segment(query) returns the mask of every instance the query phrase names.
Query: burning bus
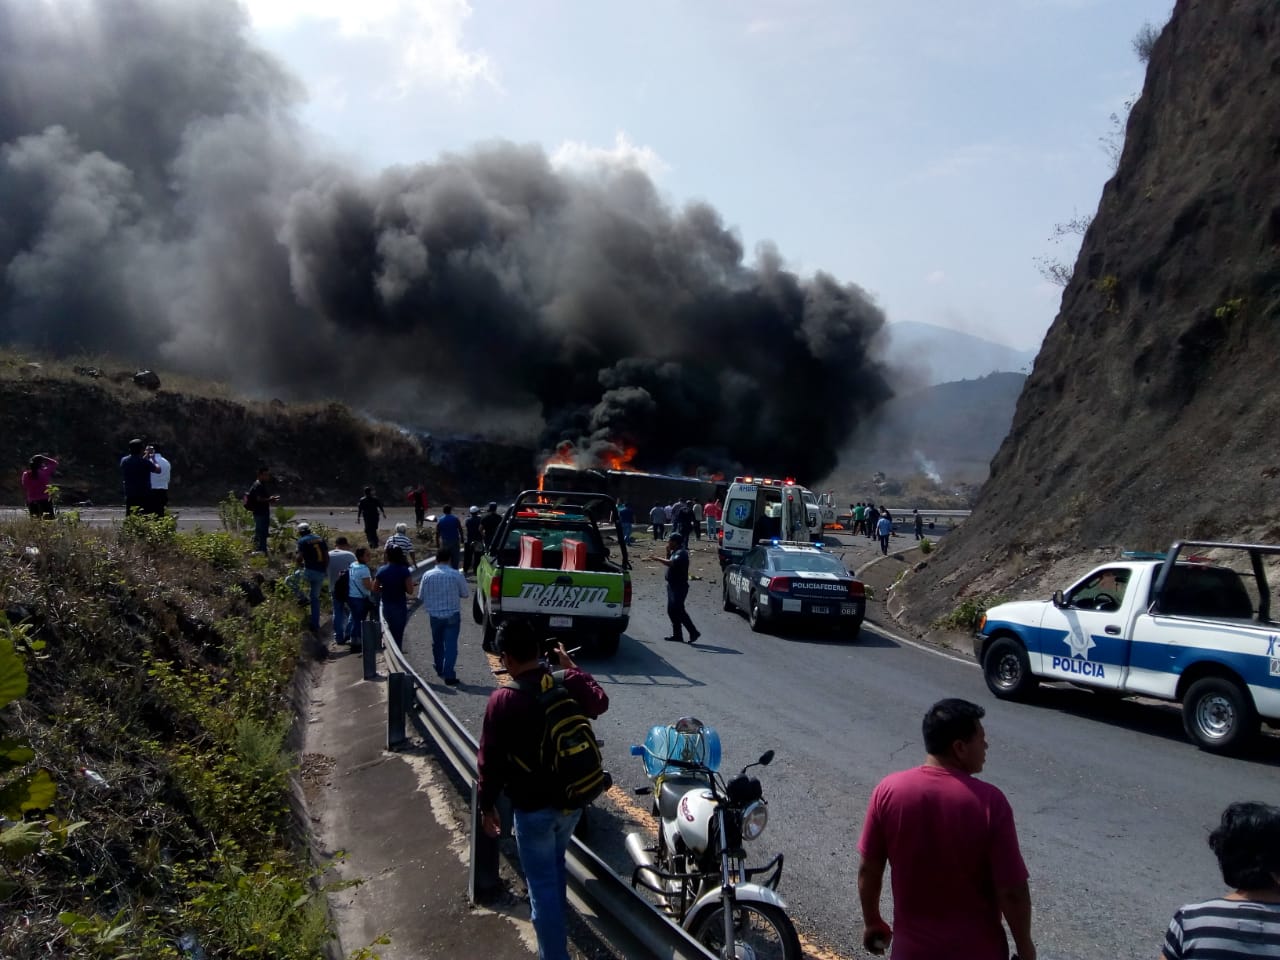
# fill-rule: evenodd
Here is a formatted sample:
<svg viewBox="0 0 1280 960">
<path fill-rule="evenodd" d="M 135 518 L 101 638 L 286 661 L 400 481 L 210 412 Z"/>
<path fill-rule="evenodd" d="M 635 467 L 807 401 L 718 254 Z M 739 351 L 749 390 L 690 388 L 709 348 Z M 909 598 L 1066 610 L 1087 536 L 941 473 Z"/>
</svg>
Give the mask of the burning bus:
<svg viewBox="0 0 1280 960">
<path fill-rule="evenodd" d="M 679 500 L 689 500 L 699 504 L 722 498 L 728 486 L 722 481 L 608 468 L 580 468 L 572 464 L 552 462 L 545 465 L 539 481 L 539 489 L 573 492 L 607 494 L 619 502 L 629 503 L 639 516 L 646 516 L 648 509 L 656 503 L 666 505 Z"/>
</svg>

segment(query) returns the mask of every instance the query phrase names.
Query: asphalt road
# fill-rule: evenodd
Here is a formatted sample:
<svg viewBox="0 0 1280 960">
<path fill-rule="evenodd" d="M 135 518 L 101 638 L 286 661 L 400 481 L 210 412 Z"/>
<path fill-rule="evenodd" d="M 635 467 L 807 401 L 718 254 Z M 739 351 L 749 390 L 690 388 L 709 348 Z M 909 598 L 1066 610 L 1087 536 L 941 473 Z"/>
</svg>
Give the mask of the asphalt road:
<svg viewBox="0 0 1280 960">
<path fill-rule="evenodd" d="M 721 731 L 725 769 L 736 769 L 772 747 L 775 763 L 759 772 L 772 817 L 759 847 L 761 863 L 780 850 L 787 855 L 781 890 L 806 941 L 841 956 L 861 956 L 855 845 L 869 793 L 882 775 L 921 762 L 920 718 L 931 702 L 957 695 L 984 705 L 990 751 L 984 778 L 1004 789 L 1014 808 L 1025 858 L 1032 875 L 1036 941 L 1045 960 L 1157 957 L 1166 923 L 1178 905 L 1219 893 L 1222 883 L 1204 839 L 1228 801 L 1275 798 L 1280 742 L 1272 737 L 1249 759 L 1220 758 L 1200 752 L 1185 741 L 1175 709 L 1130 701 L 1110 702 L 1080 689 L 1048 687 L 1035 705 L 1006 704 L 989 696 L 977 668 L 964 660 L 901 642 L 869 625 L 855 645 L 833 637 L 753 635 L 742 617 L 721 611 L 719 572 L 708 544 L 694 544 L 694 571 L 705 578 L 692 584 L 689 608 L 703 635 L 696 646 L 669 644 L 660 565 L 636 562 L 632 625 L 615 660 L 583 662 L 610 694 L 611 710 L 595 724 L 617 785 L 603 804 L 593 808 L 590 844 L 626 876 L 631 870 L 621 841 L 627 830 L 648 828 L 642 799 L 629 794 L 647 781 L 627 747 L 642 740 L 649 726 L 692 714 Z M 487 693 L 500 681 L 480 647 L 480 631 L 465 614 L 456 689 L 437 686 L 452 710 L 477 733 Z M 413 617 L 406 637 L 409 656 L 433 681 L 426 619 Z M 852 567 L 872 554 L 860 544 L 847 557 Z"/>
<path fill-rule="evenodd" d="M 639 561 L 649 547 L 637 546 L 632 625 L 615 660 L 583 662 L 609 692 L 612 708 L 595 724 L 618 786 L 592 810 L 592 846 L 626 876 L 631 869 L 621 841 L 628 829 L 649 829 L 643 800 L 629 794 L 647 781 L 627 747 L 642 740 L 649 726 L 693 714 L 722 733 L 725 770 L 736 769 L 772 747 L 775 762 L 759 773 L 770 806 L 771 821 L 758 846 L 761 864 L 779 850 L 787 855 L 781 890 L 806 941 L 842 956 L 861 956 L 855 885 L 856 841 L 869 793 L 881 776 L 921 761 L 920 718 L 931 703 L 945 696 L 961 696 L 986 706 L 990 753 L 983 777 L 1003 788 L 1012 803 L 1032 880 L 1036 941 L 1045 960 L 1156 957 L 1168 918 L 1180 904 L 1219 893 L 1222 885 L 1205 839 L 1227 802 L 1244 799 L 1275 800 L 1280 741 L 1272 736 L 1247 759 L 1213 757 L 1186 742 L 1175 707 L 1102 698 L 1070 687 L 1046 687 L 1035 705 L 1004 704 L 989 696 L 976 667 L 965 660 L 907 644 L 868 625 L 856 645 L 825 637 L 753 635 L 742 617 L 720 610 L 720 575 L 709 543 L 695 544 L 690 613 L 704 634 L 696 646 L 669 644 L 661 566 Z M 436 687 L 453 711 L 477 733 L 487 694 L 501 680 L 480 648 L 480 631 L 465 614 L 457 688 Z M 432 681 L 426 618 L 412 617 L 407 635 L 409 656 Z M 186 510 L 182 525 L 217 526 L 216 510 Z M 875 555 L 868 541 L 858 539 L 846 553 L 851 568 Z M 311 507 L 298 514 L 332 524 L 328 508 Z M 94 521 L 109 522 L 118 511 L 104 510 Z"/>
</svg>

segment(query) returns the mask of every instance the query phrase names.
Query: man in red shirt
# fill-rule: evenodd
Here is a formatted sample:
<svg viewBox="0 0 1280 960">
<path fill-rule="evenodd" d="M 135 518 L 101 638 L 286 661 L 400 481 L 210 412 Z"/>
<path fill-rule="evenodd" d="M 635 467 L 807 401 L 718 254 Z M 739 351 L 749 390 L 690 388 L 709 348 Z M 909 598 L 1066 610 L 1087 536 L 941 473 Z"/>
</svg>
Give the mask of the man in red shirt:
<svg viewBox="0 0 1280 960">
<path fill-rule="evenodd" d="M 1001 917 L 1008 925 L 1019 960 L 1037 960 L 1031 933 L 1031 906 L 1027 871 L 1020 853 L 1011 807 L 1001 790 L 974 777 L 983 770 L 987 748 L 981 706 L 959 699 L 945 699 L 933 705 L 922 721 L 927 758 L 923 766 L 889 775 L 872 792 L 858 847 L 861 857 L 857 880 L 864 924 L 864 946 L 873 953 L 882 954 L 892 941 L 892 960 L 1005 960 L 1010 955 Z M 891 866 L 894 928 L 881 915 L 880 903 L 885 863 Z"/>
</svg>

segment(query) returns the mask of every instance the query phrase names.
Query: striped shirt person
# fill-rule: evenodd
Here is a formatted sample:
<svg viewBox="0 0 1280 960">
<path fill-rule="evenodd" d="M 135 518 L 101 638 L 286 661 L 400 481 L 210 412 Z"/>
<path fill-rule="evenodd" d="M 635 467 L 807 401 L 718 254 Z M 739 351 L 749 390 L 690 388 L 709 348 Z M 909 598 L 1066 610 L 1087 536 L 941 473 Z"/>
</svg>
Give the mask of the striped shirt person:
<svg viewBox="0 0 1280 960">
<path fill-rule="evenodd" d="M 1208 843 L 1217 856 L 1225 884 L 1235 889 L 1225 896 L 1181 907 L 1174 915 L 1167 931 L 1162 956 L 1166 960 L 1263 960 L 1280 957 L 1280 807 L 1255 802 L 1229 804 L 1222 816 L 1220 825 L 1210 834 Z"/>
<path fill-rule="evenodd" d="M 432 638 L 433 667 L 448 687 L 458 685 L 455 669 L 461 620 L 461 600 L 470 597 L 468 582 L 463 574 L 451 565 L 455 555 L 451 547 L 443 546 L 437 550 L 435 566 L 423 575 L 419 583 L 418 596 L 428 616 Z"/>
<path fill-rule="evenodd" d="M 395 531 L 386 541 L 384 545 L 384 551 L 388 551 L 395 547 L 399 547 L 408 559 L 411 566 L 416 564 L 416 556 L 413 543 L 407 533 L 407 523 L 396 523 Z"/>
</svg>

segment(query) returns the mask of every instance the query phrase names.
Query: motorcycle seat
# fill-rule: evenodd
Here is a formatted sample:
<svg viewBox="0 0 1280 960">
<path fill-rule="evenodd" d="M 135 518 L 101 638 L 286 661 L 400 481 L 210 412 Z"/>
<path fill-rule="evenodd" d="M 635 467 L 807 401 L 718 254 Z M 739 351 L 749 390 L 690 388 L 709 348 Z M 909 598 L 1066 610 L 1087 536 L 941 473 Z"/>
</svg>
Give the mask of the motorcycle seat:
<svg viewBox="0 0 1280 960">
<path fill-rule="evenodd" d="M 703 789 L 708 789 L 708 784 L 705 778 L 691 777 L 669 777 L 663 781 L 658 798 L 659 813 L 664 820 L 673 819 L 676 815 L 679 800 L 690 790 Z"/>
</svg>

